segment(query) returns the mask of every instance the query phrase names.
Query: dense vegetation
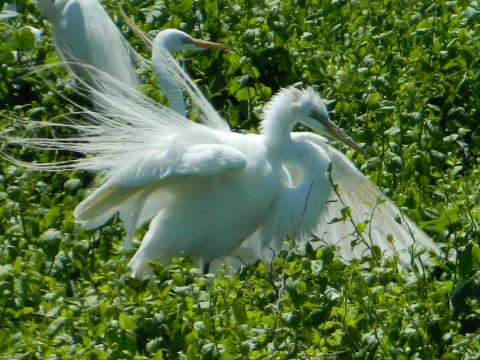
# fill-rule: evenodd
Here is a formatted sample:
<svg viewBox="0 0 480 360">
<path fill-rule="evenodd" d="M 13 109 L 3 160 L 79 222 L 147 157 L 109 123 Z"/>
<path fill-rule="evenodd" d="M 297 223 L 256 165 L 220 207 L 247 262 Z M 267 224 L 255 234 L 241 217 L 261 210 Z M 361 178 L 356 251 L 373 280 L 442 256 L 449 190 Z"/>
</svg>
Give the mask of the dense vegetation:
<svg viewBox="0 0 480 360">
<path fill-rule="evenodd" d="M 449 1 L 423 2 L 392 0 L 387 5 L 379 1 L 306 0 L 298 1 L 202 0 L 160 1 L 122 1 L 125 10 L 145 32 L 167 27 L 179 28 L 197 37 L 220 41 L 232 46 L 234 51 L 198 53 L 184 64 L 216 108 L 224 114 L 236 129 L 255 130 L 262 105 L 281 87 L 299 82 L 315 85 L 328 101 L 333 119 L 367 149 L 368 158 L 348 152 L 358 166 L 441 245 L 443 252 L 424 273 L 400 271 L 394 258 L 375 261 L 368 257 L 346 264 L 331 246 L 314 251 L 307 246 L 306 256 L 282 252 L 270 270 L 261 263 L 243 268 L 235 275 L 203 274 L 184 259 L 176 259 L 167 268 L 159 265 L 151 281 L 136 281 L 123 278 L 129 256 L 118 249 L 124 231 L 117 219 L 94 232 L 75 227 L 72 211 L 92 181 L 92 174 L 78 172 L 57 174 L 26 171 L 0 159 L 0 358 L 14 359 L 132 359 L 194 358 L 211 359 L 269 358 L 410 359 L 480 359 L 480 133 L 478 129 L 480 102 L 480 9 L 477 1 Z M 8 17 L 4 11 L 0 18 L 0 95 L 2 132 L 28 134 L 29 127 L 17 119 L 36 120 L 51 119 L 73 109 L 63 96 L 74 96 L 74 83 L 58 65 L 49 70 L 31 72 L 30 68 L 57 62 L 48 25 L 31 1 L 17 0 L 18 16 Z M 50 161 L 76 155 L 54 154 L 3 146 L 3 150 L 25 161 Z M 114 1 L 103 3 L 131 43 L 148 58 L 144 45 L 123 22 Z M 153 80 L 142 88 L 148 95 L 159 97 Z M 28 25 L 45 31 L 37 43 Z"/>
</svg>

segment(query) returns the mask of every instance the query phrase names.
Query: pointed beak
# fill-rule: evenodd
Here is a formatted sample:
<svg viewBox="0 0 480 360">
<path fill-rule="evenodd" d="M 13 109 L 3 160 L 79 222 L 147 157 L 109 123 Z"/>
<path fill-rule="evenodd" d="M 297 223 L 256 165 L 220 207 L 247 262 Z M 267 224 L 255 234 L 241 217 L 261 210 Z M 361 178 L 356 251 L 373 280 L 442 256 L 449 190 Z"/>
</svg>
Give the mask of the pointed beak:
<svg viewBox="0 0 480 360">
<path fill-rule="evenodd" d="M 318 113 L 312 112 L 310 116 L 316 119 L 322 123 L 326 131 L 326 134 L 332 138 L 340 141 L 352 148 L 358 152 L 366 156 L 365 152 L 359 145 L 354 142 L 352 138 L 347 135 L 347 134 L 328 118 L 323 117 Z"/>
<path fill-rule="evenodd" d="M 209 41 L 198 39 L 193 39 L 193 44 L 198 47 L 200 48 L 209 49 L 231 50 L 231 47 L 223 44 Z"/>
</svg>

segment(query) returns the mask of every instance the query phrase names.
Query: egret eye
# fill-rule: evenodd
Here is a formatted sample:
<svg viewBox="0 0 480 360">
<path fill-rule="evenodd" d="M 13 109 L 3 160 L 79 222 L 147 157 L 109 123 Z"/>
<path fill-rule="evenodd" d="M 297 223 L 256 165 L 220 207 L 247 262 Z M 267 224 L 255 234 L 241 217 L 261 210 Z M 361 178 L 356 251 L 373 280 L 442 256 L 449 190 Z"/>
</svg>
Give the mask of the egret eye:
<svg viewBox="0 0 480 360">
<path fill-rule="evenodd" d="M 321 113 L 316 110 L 312 109 L 308 115 L 310 117 L 318 121 L 323 123 L 325 121 L 326 117 L 321 114 Z"/>
<path fill-rule="evenodd" d="M 180 43 L 183 44 L 190 44 L 195 43 L 192 41 L 194 40 L 188 37 L 183 37 L 180 39 Z"/>
</svg>

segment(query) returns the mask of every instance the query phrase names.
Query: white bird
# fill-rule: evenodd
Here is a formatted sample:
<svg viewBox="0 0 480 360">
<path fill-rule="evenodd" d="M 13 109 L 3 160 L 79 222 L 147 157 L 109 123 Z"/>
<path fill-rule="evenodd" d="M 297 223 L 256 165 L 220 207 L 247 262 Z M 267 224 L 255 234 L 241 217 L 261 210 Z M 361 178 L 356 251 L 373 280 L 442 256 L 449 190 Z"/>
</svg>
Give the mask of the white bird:
<svg viewBox="0 0 480 360">
<path fill-rule="evenodd" d="M 166 69 L 167 64 L 163 61 L 165 49 L 168 53 L 185 50 L 196 51 L 204 49 L 217 49 L 226 50 L 228 47 L 222 44 L 194 38 L 182 31 L 175 29 L 166 29 L 159 32 L 155 37 L 152 43 L 152 67 L 157 79 L 158 86 L 167 99 L 169 107 L 181 115 L 186 116 L 185 102 L 182 91 L 171 77 Z"/>
<path fill-rule="evenodd" d="M 135 54 L 107 13 L 97 0 L 37 0 L 38 6 L 52 26 L 56 49 L 67 67 L 74 71 L 78 71 L 79 67 L 74 63 L 88 64 L 135 88 L 140 85 L 131 59 Z"/>
<path fill-rule="evenodd" d="M 226 50 L 230 48 L 223 44 L 194 38 L 186 33 L 176 29 L 169 28 L 159 31 L 156 35 L 153 40 L 147 34 L 137 27 L 133 20 L 127 15 L 120 6 L 120 12 L 125 22 L 134 32 L 151 50 L 151 65 L 157 81 L 158 87 L 165 96 L 167 100 L 169 107 L 178 113 L 183 116 L 187 116 L 185 102 L 181 88 L 170 75 L 172 69 L 168 67 L 170 62 L 164 62 L 165 56 L 174 52 L 187 50 L 192 51 L 198 51 L 208 49 L 215 49 Z M 213 127 L 225 128 L 226 122 L 209 124 Z M 190 82 L 189 86 L 197 93 L 201 93 L 194 84 Z M 142 56 L 137 54 L 138 58 Z"/>
<path fill-rule="evenodd" d="M 178 74 L 176 72 L 178 68 L 171 53 L 173 52 L 186 50 L 191 51 L 198 51 L 208 49 L 215 49 L 226 50 L 230 48 L 229 46 L 219 43 L 194 38 L 183 31 L 169 28 L 159 31 L 152 41 L 149 36 L 136 26 L 134 22 L 127 15 L 120 7 L 120 11 L 126 23 L 144 42 L 150 48 L 152 53 L 151 60 L 151 65 L 156 78 L 158 87 L 165 96 L 167 100 L 169 107 L 178 113 L 183 116 L 187 116 L 184 96 L 185 86 L 188 86 L 190 93 L 194 93 L 202 108 L 210 108 L 210 115 L 201 119 L 210 127 L 226 130 L 230 129 L 228 123 L 217 115 L 196 85 L 191 80 L 185 73 Z M 175 80 L 179 75 L 181 76 L 179 84 Z M 142 57 L 137 54 L 137 57 Z"/>
<path fill-rule="evenodd" d="M 70 71 L 74 72 L 87 65 L 109 74 L 114 78 L 125 83 L 130 87 L 137 88 L 140 83 L 132 59 L 142 62 L 149 63 L 133 49 L 123 37 L 121 33 L 97 0 L 37 0 L 39 6 L 43 13 L 52 25 L 56 49 Z M 125 21 L 141 38 L 147 45 L 152 47 L 152 66 L 160 89 L 166 97 L 170 107 L 182 115 L 186 116 L 185 102 L 180 88 L 169 75 L 172 70 L 168 62 L 164 61 L 167 53 L 184 50 L 190 50 L 197 51 L 209 48 L 216 49 L 227 49 L 228 47 L 222 44 L 194 38 L 180 30 L 172 29 L 166 29 L 159 32 L 153 41 L 134 24 L 120 8 Z M 213 110 L 209 117 L 205 118 L 208 125 L 215 128 L 228 129 L 228 124 L 217 116 Z M 197 97 L 203 97 L 200 91 L 187 76 L 182 83 L 190 87 Z"/>
<path fill-rule="evenodd" d="M 403 216 L 403 222 L 399 223 L 395 220 L 400 213 L 394 204 L 390 201 L 364 176 L 358 171 L 346 157 L 328 144 L 324 137 L 308 133 L 292 133 L 292 140 L 314 144 L 325 152 L 332 161 L 332 179 L 337 186 L 345 204 L 338 202 L 329 202 L 325 209 L 330 214 L 318 222 L 316 230 L 311 230 L 318 236 L 322 238 L 328 237 L 341 246 L 343 255 L 347 257 L 358 256 L 358 249 L 365 249 L 365 246 L 357 246 L 353 252 L 347 238 L 358 239 L 355 226 L 349 222 L 337 222 L 329 225 L 327 220 L 336 214 L 337 218 L 340 205 L 350 205 L 352 209 L 352 219 L 355 223 L 368 220 L 368 239 L 372 245 L 376 245 L 389 254 L 404 250 L 417 241 L 438 252 L 438 247 L 415 225 L 407 218 Z M 158 64 L 162 65 L 159 79 L 166 78 L 173 86 L 167 92 L 187 92 L 200 113 L 200 119 L 210 127 L 223 130 L 225 138 L 231 135 L 227 124 L 215 111 L 186 74 L 181 70 L 167 51 L 173 51 L 179 49 L 163 38 L 153 55 L 158 54 Z M 130 237 L 138 226 L 154 217 L 159 208 L 152 199 L 163 198 L 166 194 L 151 194 L 147 191 L 142 191 L 135 196 L 124 198 L 102 216 L 95 219 L 81 220 L 81 203 L 76 212 L 79 221 L 89 228 L 100 226 L 104 222 L 114 213 L 118 211 Z M 272 236 L 265 235 L 265 226 L 256 230 L 233 254 L 247 254 L 268 260 L 270 256 L 260 253 L 271 248 L 264 239 Z M 100 151 L 103 155 L 81 163 L 81 167 L 87 164 L 87 168 L 94 163 L 93 169 L 112 172 L 114 162 L 109 154 L 110 159 L 101 159 L 112 149 L 107 146 Z M 301 171 L 287 161 L 282 166 L 282 183 L 288 187 L 292 187 Z M 105 76 L 100 76 L 95 80 L 108 79 L 98 88 L 103 88 L 104 99 L 98 102 L 104 105 L 118 102 L 105 84 L 113 81 Z M 105 118 L 115 116 L 124 117 L 111 107 L 111 113 L 105 111 L 91 115 L 95 118 Z M 56 145 L 40 140 L 40 148 L 48 144 L 72 149 L 72 144 L 65 143 Z M 91 145 L 79 149 L 89 153 L 95 153 L 101 146 L 96 149 Z M 178 40 L 187 35 L 181 32 L 182 36 L 169 30 Z M 146 105 L 145 99 L 139 99 L 138 94 L 131 97 Z M 395 243 L 386 240 L 389 233 L 393 235 Z M 147 104 L 142 110 L 151 109 L 152 104 Z M 108 140 L 113 143 L 120 141 L 110 137 Z M 277 238 L 276 249 L 283 239 Z M 89 133 L 93 129 L 89 127 L 82 129 Z M 330 192 L 330 197 L 335 198 L 337 194 Z M 140 122 L 140 128 L 149 122 Z M 128 141 L 128 134 L 122 141 Z M 118 85 L 109 88 L 122 88 Z M 103 95 L 100 90 L 96 96 Z M 101 189 L 103 194 L 106 184 Z M 157 36 L 162 39 L 161 33 Z M 133 259 L 139 259 L 139 255 Z"/>
<path fill-rule="evenodd" d="M 332 168 L 331 179 L 337 188 L 338 192 L 332 192 L 327 208 L 327 214 L 313 234 L 329 243 L 333 242 L 340 247 L 343 258 L 350 259 L 362 256 L 367 250 L 371 253 L 374 246 L 378 246 L 381 252 L 387 254 L 398 254 L 405 265 L 410 262 L 411 256 L 406 251 L 416 242 L 438 252 L 439 248 L 423 231 L 406 216 L 365 176 L 359 171 L 347 157 L 330 144 L 326 138 L 310 133 L 292 133 L 292 138 L 313 143 L 322 148 L 332 158 Z M 169 104 L 177 104 L 170 107 L 184 116 L 185 103 L 182 94 L 187 82 L 191 93 L 195 94 L 194 104 L 201 108 L 207 109 L 210 105 L 196 86 L 172 65 L 172 61 L 164 61 L 170 52 L 186 49 L 182 43 L 191 43 L 197 41 L 181 31 L 168 29 L 157 34 L 152 47 L 152 65 L 156 71 L 158 84 L 169 100 Z M 263 250 L 263 259 L 268 261 L 276 254 L 263 245 L 262 240 L 253 236 L 230 255 L 245 260 L 255 260 Z M 210 111 L 204 124 L 230 132 L 228 124 L 223 118 L 216 116 L 215 111 Z M 341 210 L 348 206 L 350 210 L 350 217 L 341 221 Z M 358 224 L 365 224 L 365 230 L 363 234 L 358 231 Z M 225 45 L 213 43 L 212 48 L 225 49 Z M 217 262 L 217 268 L 222 264 L 223 259 Z M 391 235 L 396 242 L 388 240 Z M 145 36 L 137 27 L 140 36 Z M 287 170 L 287 177 L 293 176 Z M 197 45 L 189 49 L 194 50 Z M 335 222 L 330 221 L 337 218 Z"/>
<path fill-rule="evenodd" d="M 105 174 L 104 183 L 77 206 L 74 213 L 76 220 L 86 228 L 97 228 L 119 211 L 126 228 L 134 229 L 150 220 L 149 228 L 139 248 L 129 264 L 136 277 L 148 271 L 148 261 L 154 259 L 165 261 L 175 255 L 190 256 L 204 264 L 216 258 L 247 252 L 248 256 L 270 260 L 268 252 L 281 250 L 285 236 L 295 234 L 296 239 L 306 240 L 313 233 L 321 235 L 327 230 L 332 234 L 349 235 L 351 225 L 340 222 L 326 225 L 331 206 L 330 200 L 335 197 L 328 170 L 331 163 L 333 180 L 351 206 L 354 220 L 363 218 L 365 209 L 374 209 L 377 198 L 385 198 L 377 188 L 357 170 L 344 155 L 328 145 L 323 137 L 308 133 L 291 133 L 296 121 L 339 140 L 360 151 L 359 147 L 330 121 L 322 99 L 311 89 L 301 90 L 291 87 L 282 90 L 268 103 L 261 126 L 261 133 L 245 135 L 217 129 L 190 121 L 103 73 L 92 76 L 98 83 L 91 86 L 95 101 L 101 103 L 86 114 L 94 121 L 87 125 L 69 124 L 80 132 L 80 137 L 71 139 L 25 139 L 18 141 L 47 149 L 69 149 L 90 155 L 67 164 L 44 164 L 46 169 L 78 168 L 99 171 Z M 385 212 L 379 221 L 372 217 L 373 231 L 369 232 L 369 241 L 391 254 L 418 241 L 432 250 L 438 250 L 437 246 L 409 220 L 398 224 L 393 215 L 399 211 L 389 200 L 377 207 Z M 191 97 L 205 123 L 213 110 L 188 84 L 188 77 L 164 50 L 164 59 L 171 71 L 170 75 Z M 343 248 L 349 248 L 342 238 L 333 238 Z M 387 237 L 388 232 L 394 236 L 393 248 Z M 41 126 L 59 126 L 42 122 Z"/>
<path fill-rule="evenodd" d="M 68 70 L 74 73 L 87 65 L 106 73 L 129 86 L 135 88 L 140 84 L 132 61 L 132 57 L 142 62 L 147 62 L 144 58 L 134 51 L 125 40 L 120 32 L 103 8 L 97 0 L 65 0 L 61 1 L 38 0 L 38 4 L 44 14 L 52 25 L 56 50 L 64 61 Z M 186 117 L 185 103 L 182 92 L 170 75 L 172 71 L 171 64 L 176 64 L 170 53 L 175 51 L 188 50 L 196 51 L 209 48 L 222 49 L 228 49 L 225 45 L 213 42 L 197 39 L 181 31 L 173 29 L 166 29 L 159 32 L 152 41 L 148 36 L 135 26 L 120 8 L 125 21 L 152 49 L 152 67 L 157 79 L 158 85 L 165 96 L 171 108 L 180 114 Z M 121 212 L 120 217 L 125 224 L 126 234 L 122 247 L 126 249 L 131 248 L 135 230 L 135 225 L 128 226 L 134 221 L 132 214 Z M 208 105 L 203 108 L 210 110 L 210 115 L 204 118 L 209 126 L 216 128 L 229 129 L 227 123 L 221 119 L 205 100 Z M 189 87 L 198 98 L 203 96 L 198 88 L 186 75 L 182 84 Z"/>
<path fill-rule="evenodd" d="M 312 89 L 302 90 L 291 87 L 279 92 L 268 105 L 261 127 L 261 134 L 249 135 L 220 131 L 182 119 L 159 107 L 155 111 L 155 115 L 148 119 L 150 127 L 144 127 L 150 114 L 132 103 L 128 106 L 142 114 L 143 120 L 136 118 L 118 128 L 104 128 L 116 124 L 109 121 L 88 130 L 97 132 L 96 142 L 102 133 L 112 141 L 112 135 L 120 141 L 136 134 L 122 149 L 118 146 L 117 152 L 122 153 L 122 164 L 118 167 L 119 154 L 106 153 L 85 159 L 85 164 L 103 160 L 107 155 L 116 158 L 116 168 L 110 170 L 104 183 L 76 207 L 74 214 L 77 221 L 87 228 L 93 228 L 105 223 L 117 210 L 129 213 L 143 221 L 152 219 L 149 228 L 138 250 L 129 264 L 136 276 L 142 275 L 148 268 L 149 260 L 158 259 L 165 261 L 176 255 L 190 256 L 204 264 L 231 253 L 245 240 L 258 231 L 262 236 L 262 245 L 278 250 L 282 247 L 284 237 L 296 231 L 305 238 L 314 228 L 325 211 L 331 188 L 328 176 L 329 157 L 320 147 L 308 141 L 294 141 L 290 134 L 296 122 L 339 139 L 353 147 L 359 148 L 331 122 L 321 98 Z M 293 184 L 285 166 L 296 167 L 298 174 Z M 91 153 L 90 146 L 99 147 L 103 145 L 87 143 L 85 151 Z M 112 105 L 118 103 L 118 99 L 108 99 Z M 95 113 L 96 120 L 100 120 L 100 114 Z M 111 115 L 105 112 L 102 117 Z"/>
</svg>

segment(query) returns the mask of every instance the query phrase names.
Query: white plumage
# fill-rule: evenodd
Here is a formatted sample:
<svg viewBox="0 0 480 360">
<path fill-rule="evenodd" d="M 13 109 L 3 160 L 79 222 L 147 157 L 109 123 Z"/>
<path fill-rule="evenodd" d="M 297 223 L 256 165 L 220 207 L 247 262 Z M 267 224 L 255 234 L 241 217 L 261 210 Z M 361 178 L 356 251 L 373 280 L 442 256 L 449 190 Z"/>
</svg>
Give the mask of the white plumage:
<svg viewBox="0 0 480 360">
<path fill-rule="evenodd" d="M 148 127 L 149 136 L 144 136 L 141 149 L 126 148 L 126 154 L 116 154 L 118 167 L 110 170 L 104 184 L 78 205 L 74 216 L 87 227 L 96 227 L 118 211 L 122 214 L 135 214 L 127 228 L 136 228 L 142 222 L 151 220 L 149 229 L 130 264 L 137 276 L 145 272 L 149 259 L 164 259 L 176 255 L 186 255 L 205 263 L 231 253 L 246 239 L 257 231 L 263 235 L 262 244 L 280 251 L 285 236 L 297 230 L 306 235 L 318 221 L 330 193 L 327 179 L 328 158 L 322 149 L 308 142 L 294 142 L 289 135 L 296 121 L 326 132 L 329 121 L 322 101 L 312 89 L 302 90 L 288 88 L 281 91 L 272 101 L 266 111 L 261 135 L 245 135 L 217 130 L 181 119 L 164 122 L 157 114 L 158 127 Z M 285 176 L 284 162 L 296 164 L 303 172 L 302 179 L 293 187 L 281 181 Z M 144 120 L 134 119 L 123 127 L 131 133 L 146 135 L 142 130 Z M 101 151 L 84 161 L 89 168 L 96 157 L 103 166 L 107 151 Z M 101 134 L 116 133 L 121 142 L 124 137 L 116 131 L 108 131 L 103 127 Z M 303 211 L 309 192 L 315 201 L 308 204 L 307 211 Z M 177 118 L 176 114 L 159 106 L 166 116 Z M 321 114 L 319 119 L 311 118 L 312 113 Z M 89 143 L 84 151 L 90 154 Z M 99 108 L 108 109 L 105 103 Z M 101 125 L 108 127 L 111 121 Z M 121 146 L 111 146 L 117 150 Z M 82 167 L 82 163 L 74 165 Z"/>
<path fill-rule="evenodd" d="M 339 245 L 345 257 L 359 256 L 368 246 L 375 245 L 388 254 L 399 252 L 404 263 L 408 263 L 410 258 L 406 250 L 417 241 L 432 250 L 439 250 L 435 243 L 405 216 L 397 223 L 400 212 L 344 155 L 327 143 L 326 138 L 310 133 L 290 133 L 297 120 L 313 129 L 338 138 L 358 150 L 357 145 L 330 122 L 323 102 L 312 89 L 302 90 L 291 87 L 280 91 L 266 107 L 260 135 L 243 135 L 231 132 L 227 124 L 217 113 L 167 51 L 175 49 L 164 44 L 154 49 L 154 64 L 161 66 L 160 80 L 166 78 L 171 86 L 165 90 L 188 94 L 203 125 L 192 122 L 180 115 L 185 111 L 177 107 L 176 112 L 155 103 L 132 88 L 132 83 L 106 69 L 99 68 L 112 76 L 90 68 L 83 69 L 95 80 L 88 86 L 93 95 L 96 110 L 86 112 L 91 124 L 72 126 L 82 134 L 74 140 L 26 139 L 21 140 L 41 148 L 66 149 L 82 152 L 89 156 L 68 164 L 44 165 L 48 169 L 81 168 L 105 173 L 105 182 L 75 209 L 76 220 L 89 229 L 100 226 L 119 211 L 129 240 L 140 225 L 150 221 L 149 229 L 130 264 L 136 277 L 147 271 L 149 259 L 166 260 L 173 255 L 186 255 L 205 263 L 226 256 L 247 256 L 247 261 L 258 258 L 268 261 L 282 248 L 284 237 L 294 235 L 297 240 L 307 240 L 311 234 Z M 343 206 L 350 206 L 353 223 L 368 221 L 367 231 L 360 236 L 350 221 L 328 222 L 333 217 L 338 217 Z M 350 242 L 363 236 L 365 242 L 352 249 Z M 332 190 L 331 180 L 336 186 L 343 203 Z M 133 67 L 125 60 L 121 67 Z M 331 162 L 331 179 L 327 170 Z M 393 235 L 393 242 L 388 240 L 388 234 Z"/>
<path fill-rule="evenodd" d="M 209 48 L 225 50 L 227 47 L 221 44 L 193 38 L 189 35 L 181 31 L 174 29 L 166 29 L 159 32 L 155 37 L 152 43 L 152 67 L 157 79 L 158 86 L 168 100 L 169 107 L 181 115 L 186 116 L 185 102 L 182 90 L 172 77 L 168 68 L 168 63 L 165 63 L 165 58 L 169 53 L 177 51 L 186 50 L 196 51 Z M 217 121 L 209 125 L 216 128 L 225 128 L 226 123 L 223 121 Z M 192 84 L 195 89 L 196 87 Z"/>
<path fill-rule="evenodd" d="M 77 72 L 81 68 L 74 63 L 87 64 L 107 73 L 132 87 L 136 88 L 139 84 L 132 62 L 132 52 L 129 45 L 101 5 L 97 0 L 37 0 L 38 5 L 42 12 L 52 25 L 56 49 L 69 68 Z"/>
</svg>

